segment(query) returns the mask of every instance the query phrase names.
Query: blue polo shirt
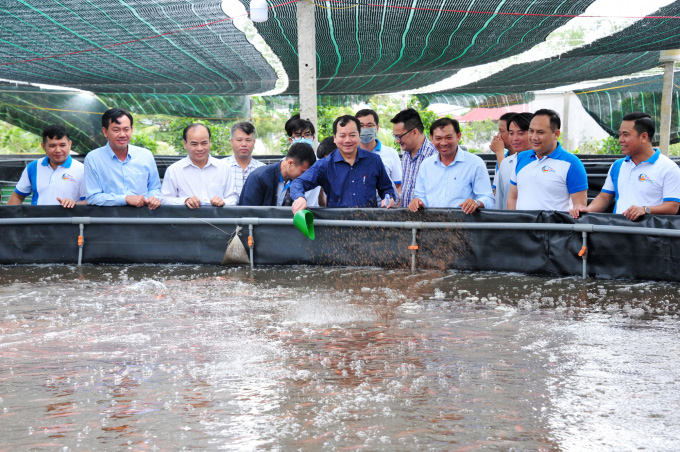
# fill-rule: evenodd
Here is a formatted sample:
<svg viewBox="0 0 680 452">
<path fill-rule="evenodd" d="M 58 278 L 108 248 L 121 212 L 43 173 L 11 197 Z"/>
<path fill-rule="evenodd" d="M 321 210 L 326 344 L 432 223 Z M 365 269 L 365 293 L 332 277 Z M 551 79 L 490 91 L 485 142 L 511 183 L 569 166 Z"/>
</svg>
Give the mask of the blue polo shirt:
<svg viewBox="0 0 680 452">
<path fill-rule="evenodd" d="M 570 207 L 570 195 L 588 189 L 587 175 L 583 164 L 577 157 L 563 149 L 558 142 L 556 149 L 549 154 L 541 158 L 532 150 L 520 152 L 518 156 L 515 171 L 511 176 L 511 184 L 516 185 L 518 190 L 517 210 L 545 210 L 568 211 Z"/>
<path fill-rule="evenodd" d="M 655 153 L 648 159 L 636 165 L 629 156 L 615 161 L 610 168 L 607 178 L 602 188 L 602 192 L 614 195 L 616 200 L 614 213 L 622 213 L 632 206 L 656 206 L 668 201 L 680 202 L 680 169 L 676 163 L 660 153 L 660 150 L 655 148 Z"/>
<path fill-rule="evenodd" d="M 380 157 L 377 155 L 359 148 L 353 166 L 346 162 L 338 149 L 323 159 L 318 161 L 308 170 L 291 183 L 291 196 L 293 200 L 304 197 L 304 193 L 318 186 L 323 187 L 328 199 L 327 203 L 328 207 L 344 207 L 349 208 L 376 207 L 377 203 L 375 195 L 376 189 L 382 199 L 387 192 L 395 200 L 395 195 L 391 181 Z"/>
</svg>

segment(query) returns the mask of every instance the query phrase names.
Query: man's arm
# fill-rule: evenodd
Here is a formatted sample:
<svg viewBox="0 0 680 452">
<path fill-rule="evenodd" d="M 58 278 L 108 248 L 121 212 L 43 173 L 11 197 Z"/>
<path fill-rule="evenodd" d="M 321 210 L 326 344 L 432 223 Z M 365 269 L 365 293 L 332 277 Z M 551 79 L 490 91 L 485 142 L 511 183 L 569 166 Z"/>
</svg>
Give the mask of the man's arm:
<svg viewBox="0 0 680 452">
<path fill-rule="evenodd" d="M 393 187 L 392 181 L 388 175 L 385 167 L 382 161 L 382 159 L 378 158 L 379 165 L 378 168 L 378 173 L 377 188 L 379 196 L 384 200 L 386 194 L 389 194 L 393 200 L 397 199 L 396 198 L 396 194 Z"/>
<path fill-rule="evenodd" d="M 182 205 L 186 205 L 187 197 L 178 197 L 179 191 L 178 187 L 177 174 L 173 166 L 170 166 L 166 171 L 165 176 L 162 183 L 160 199 L 162 205 L 172 205 L 177 206 Z M 192 209 L 194 205 L 192 202 L 191 205 L 186 206 Z"/>
<path fill-rule="evenodd" d="M 645 207 L 649 207 L 650 214 L 669 215 L 673 215 L 677 214 L 680 203 L 675 201 L 666 201 L 656 206 L 638 206 L 632 205 L 622 213 L 625 217 L 633 221 L 645 215 Z"/>
<path fill-rule="evenodd" d="M 242 189 L 240 196 L 238 205 L 243 206 L 263 206 L 264 205 L 265 196 L 268 188 L 266 182 L 258 176 L 261 174 L 251 174 L 247 179 Z"/>
<path fill-rule="evenodd" d="M 476 200 L 480 201 L 482 204 L 481 208 L 492 209 L 495 207 L 495 199 L 488 172 L 485 164 L 482 160 L 475 169 L 475 179 L 473 183 L 473 192 Z"/>
<path fill-rule="evenodd" d="M 7 205 L 18 205 L 22 204 L 26 197 L 18 194 L 19 193 L 13 192 L 10 197 L 7 203 Z"/>
<path fill-rule="evenodd" d="M 87 197 L 86 197 L 88 205 L 110 206 L 123 206 L 127 204 L 126 199 L 126 195 L 120 195 L 108 193 L 104 193 L 103 188 L 98 177 L 96 165 L 91 158 L 86 157 L 84 173 Z"/>
<path fill-rule="evenodd" d="M 507 204 L 507 210 L 516 210 L 518 195 L 518 188 L 516 184 L 511 183 L 508 195 Z"/>
<path fill-rule="evenodd" d="M 581 191 L 570 194 L 571 201 L 573 206 L 582 206 L 587 205 L 587 190 L 582 190 L 584 191 Z"/>
<path fill-rule="evenodd" d="M 587 206 L 583 205 L 578 205 L 573 202 L 573 208 L 569 210 L 570 215 L 574 218 L 579 218 L 580 213 L 597 212 L 604 212 L 608 207 L 611 203 L 614 198 L 614 195 L 609 193 L 604 192 L 600 192 L 596 198 Z"/>
</svg>

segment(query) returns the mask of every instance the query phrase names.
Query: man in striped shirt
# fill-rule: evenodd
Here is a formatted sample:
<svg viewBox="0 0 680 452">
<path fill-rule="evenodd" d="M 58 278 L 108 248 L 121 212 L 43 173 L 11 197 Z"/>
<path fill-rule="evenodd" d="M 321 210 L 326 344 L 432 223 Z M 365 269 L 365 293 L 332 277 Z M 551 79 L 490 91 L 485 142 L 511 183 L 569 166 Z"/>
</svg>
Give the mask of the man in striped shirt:
<svg viewBox="0 0 680 452">
<path fill-rule="evenodd" d="M 410 108 L 399 112 L 392 120 L 394 137 L 403 151 L 402 162 L 402 175 L 401 196 L 400 207 L 407 207 L 414 197 L 415 186 L 418 172 L 422 161 L 428 157 L 437 153 L 437 150 L 424 134 L 424 126 L 419 114 L 416 110 Z"/>
<path fill-rule="evenodd" d="M 234 187 L 237 199 L 239 198 L 244 185 L 248 177 L 255 169 L 264 165 L 264 163 L 252 158 L 255 142 L 255 128 L 250 122 L 240 122 L 233 125 L 231 129 L 231 143 L 233 151 L 233 155 L 226 158 L 224 162 L 228 169 L 232 174 L 234 182 Z"/>
</svg>

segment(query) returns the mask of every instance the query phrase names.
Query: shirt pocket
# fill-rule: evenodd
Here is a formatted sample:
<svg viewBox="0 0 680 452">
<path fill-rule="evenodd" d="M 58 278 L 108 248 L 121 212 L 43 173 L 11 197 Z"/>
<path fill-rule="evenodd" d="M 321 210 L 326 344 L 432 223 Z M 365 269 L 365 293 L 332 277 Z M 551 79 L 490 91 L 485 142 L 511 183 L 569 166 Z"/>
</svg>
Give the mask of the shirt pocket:
<svg viewBox="0 0 680 452">
<path fill-rule="evenodd" d="M 148 174 L 136 171 L 131 171 L 126 174 L 128 180 L 126 184 L 126 191 L 128 191 L 133 195 L 144 195 L 147 193 L 148 179 Z"/>
</svg>

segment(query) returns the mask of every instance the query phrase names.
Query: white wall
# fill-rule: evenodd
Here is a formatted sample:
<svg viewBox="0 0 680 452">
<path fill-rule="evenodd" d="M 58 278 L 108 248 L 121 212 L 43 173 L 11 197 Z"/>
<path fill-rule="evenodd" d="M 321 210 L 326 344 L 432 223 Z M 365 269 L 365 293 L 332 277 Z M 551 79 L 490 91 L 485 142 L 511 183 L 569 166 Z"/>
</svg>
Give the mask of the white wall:
<svg viewBox="0 0 680 452">
<path fill-rule="evenodd" d="M 568 96 L 569 101 L 568 108 L 568 119 L 566 123 L 566 132 L 567 136 L 563 138 L 562 142 L 565 149 L 570 150 L 578 148 L 580 144 L 592 140 L 601 140 L 610 136 L 595 121 L 585 110 L 577 96 L 570 92 Z M 544 108 L 552 109 L 557 112 L 562 120 L 562 132 L 565 133 L 565 118 L 564 114 L 565 100 L 565 96 L 564 92 L 554 91 L 544 91 L 535 93 L 535 99 L 529 104 L 530 108 L 529 111 L 534 112 L 539 109 Z"/>
</svg>

